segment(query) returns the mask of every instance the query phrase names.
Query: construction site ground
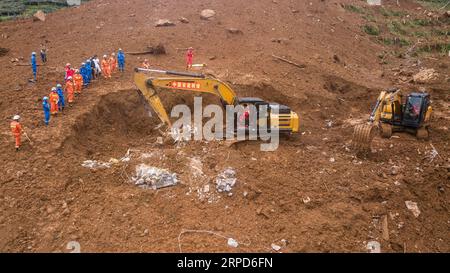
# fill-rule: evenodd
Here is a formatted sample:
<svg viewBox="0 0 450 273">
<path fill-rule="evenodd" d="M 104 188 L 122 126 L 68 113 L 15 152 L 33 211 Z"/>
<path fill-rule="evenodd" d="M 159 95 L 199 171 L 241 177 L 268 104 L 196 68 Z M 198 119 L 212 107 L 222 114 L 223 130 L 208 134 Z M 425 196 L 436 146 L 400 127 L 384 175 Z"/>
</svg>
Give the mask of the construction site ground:
<svg viewBox="0 0 450 273">
<path fill-rule="evenodd" d="M 47 15 L 44 22 L 31 19 L 0 22 L 0 46 L 9 49 L 0 59 L 0 116 L 2 120 L 0 155 L 0 252 L 68 252 L 67 243 L 77 241 L 84 252 L 274 252 L 273 244 L 281 246 L 280 252 L 367 252 L 368 241 L 379 241 L 382 252 L 450 252 L 450 147 L 450 56 L 439 52 L 399 57 L 395 54 L 405 53 L 411 46 L 385 45 L 363 31 L 364 16 L 349 9 L 349 4 L 369 11 L 378 22 L 388 20 L 378 7 L 370 7 L 363 1 L 301 1 L 287 0 L 229 1 L 93 0 L 77 8 L 67 8 Z M 288 105 L 300 115 L 300 133 L 282 141 L 275 152 L 260 152 L 260 142 L 243 142 L 229 147 L 222 141 L 194 141 L 178 143 L 160 133 L 164 131 L 155 113 L 151 118 L 132 80 L 133 68 L 148 58 L 152 67 L 184 71 L 184 47 L 195 48 L 194 63 L 207 63 L 207 71 L 229 83 L 240 97 L 251 96 Z M 391 86 L 399 87 L 407 92 L 424 88 L 432 96 L 433 116 L 429 139 L 420 141 L 408 133 L 397 133 L 390 139 L 374 138 L 371 154 L 358 156 L 351 148 L 352 126 L 366 120 L 380 91 Z M 138 51 L 160 43 L 168 50 L 166 55 L 126 55 L 126 73 L 114 73 L 112 80 L 97 80 L 77 98 L 74 105 L 52 119 L 48 128 L 43 124 L 42 99 L 64 76 L 63 66 L 69 61 L 75 67 L 94 54 L 109 54 L 121 47 L 125 52 Z M 174 186 L 156 190 L 139 188 L 131 182 L 136 166 L 143 163 L 177 173 L 180 183 Z M 38 83 L 28 82 L 32 76 L 30 66 L 17 66 L 11 59 L 23 57 L 27 64 L 31 51 L 38 51 L 41 42 L 48 43 L 48 65 L 38 67 Z M 24 139 L 21 151 L 15 152 L 9 125 L 11 117 L 18 112 L 21 116 L 23 125 L 31 140 Z M 215 177 L 229 166 L 236 170 L 237 181 L 230 195 L 215 191 Z M 386 10 L 403 10 L 411 18 L 424 18 L 426 7 L 412 1 L 400 0 L 400 9 L 394 1 L 384 1 Z M 125 162 L 117 161 L 110 168 L 92 169 L 81 166 L 85 160 L 109 161 L 122 158 L 128 151 L 131 159 Z M 194 94 L 180 96 L 171 93 L 163 95 L 167 109 L 181 102 L 192 106 Z M 437 77 L 422 84 L 411 82 L 412 76 L 424 68 L 435 70 Z M 199 14 L 204 9 L 213 9 L 217 13 L 211 20 L 201 20 Z M 406 200 L 416 202 L 421 214 L 416 217 L 405 204 Z M 177 25 L 169 27 L 154 27 L 157 19 L 169 19 Z M 303 69 L 274 59 L 272 54 L 303 64 Z M 228 245 L 226 238 L 232 238 L 240 244 L 235 248 Z M 202 96 L 207 103 L 220 103 L 213 97 Z M 449 29 L 449 24 L 441 21 L 435 28 Z M 186 17 L 190 23 L 178 22 L 179 17 Z M 187 230 L 210 231 L 216 233 L 192 232 Z M 240 32 L 229 32 L 228 28 L 237 28 Z M 442 11 L 432 11 L 438 17 Z"/>
</svg>

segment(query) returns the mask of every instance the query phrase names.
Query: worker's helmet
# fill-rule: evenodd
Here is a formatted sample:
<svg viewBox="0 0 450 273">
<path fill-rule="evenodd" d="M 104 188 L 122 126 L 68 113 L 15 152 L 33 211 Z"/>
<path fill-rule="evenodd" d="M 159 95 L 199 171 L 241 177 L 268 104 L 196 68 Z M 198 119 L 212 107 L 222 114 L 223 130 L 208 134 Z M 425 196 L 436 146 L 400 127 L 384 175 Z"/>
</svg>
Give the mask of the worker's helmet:
<svg viewBox="0 0 450 273">
<path fill-rule="evenodd" d="M 18 119 L 19 121 L 20 117 L 19 115 L 15 115 L 14 117 L 13 115 L 13 120 L 17 121 Z"/>
<path fill-rule="evenodd" d="M 115 56 L 115 53 L 114 52 L 110 55 Z"/>
<path fill-rule="evenodd" d="M 54 92 L 56 92 L 57 88 L 56 90 L 56 87 L 52 87 L 51 91 Z"/>
<path fill-rule="evenodd" d="M 77 73 L 79 73 L 79 69 L 75 69 L 75 73 L 79 74 Z"/>
<path fill-rule="evenodd" d="M 103 55 L 103 58 L 107 58 L 107 55 Z"/>
<path fill-rule="evenodd" d="M 121 47 L 120 49 L 119 47 L 118 51 L 122 51 Z"/>
<path fill-rule="evenodd" d="M 144 62 L 148 62 L 148 59 L 144 59 Z"/>
<path fill-rule="evenodd" d="M 47 101 L 49 98 L 46 96 L 44 96 L 43 99 L 43 101 Z"/>
<path fill-rule="evenodd" d="M 61 84 L 57 84 L 57 87 L 60 88 L 63 86 Z"/>
<path fill-rule="evenodd" d="M 82 66 L 86 65 L 85 64 L 85 62 L 81 63 Z"/>
<path fill-rule="evenodd" d="M 71 80 L 72 80 L 72 76 L 70 76 L 66 79 Z"/>
<path fill-rule="evenodd" d="M 66 66 L 71 66 L 71 64 L 69 63 L 67 63 Z"/>
<path fill-rule="evenodd" d="M 91 60 L 89 59 L 87 59 L 86 62 L 87 63 L 91 62 Z"/>
<path fill-rule="evenodd" d="M 36 52 L 32 52 L 32 55 L 36 55 Z"/>
</svg>

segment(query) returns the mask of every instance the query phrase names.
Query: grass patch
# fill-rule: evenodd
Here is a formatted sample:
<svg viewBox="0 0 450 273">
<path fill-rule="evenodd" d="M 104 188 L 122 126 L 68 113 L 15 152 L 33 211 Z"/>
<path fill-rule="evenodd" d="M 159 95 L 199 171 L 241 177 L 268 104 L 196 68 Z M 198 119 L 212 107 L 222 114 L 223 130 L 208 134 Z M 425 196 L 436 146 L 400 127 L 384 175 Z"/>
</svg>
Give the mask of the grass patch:
<svg viewBox="0 0 450 273">
<path fill-rule="evenodd" d="M 383 6 L 380 10 L 380 12 L 383 16 L 388 17 L 396 17 L 405 16 L 406 14 L 406 12 L 393 10 L 388 9 L 384 7 Z"/>
<path fill-rule="evenodd" d="M 392 34 L 407 35 L 408 33 L 403 27 L 401 23 L 397 21 L 390 21 L 387 25 L 387 26 L 389 30 Z"/>
<path fill-rule="evenodd" d="M 418 26 L 432 26 L 434 24 L 432 20 L 430 19 L 423 19 L 417 18 L 412 20 L 412 24 Z"/>
<path fill-rule="evenodd" d="M 376 20 L 374 16 L 370 14 L 365 14 L 367 15 L 363 15 L 362 18 L 369 22 L 376 22 Z"/>
<path fill-rule="evenodd" d="M 381 42 L 385 45 L 390 46 L 397 45 L 401 47 L 407 46 L 411 45 L 411 42 L 408 40 L 404 38 L 396 37 L 393 38 L 389 37 L 380 37 L 379 40 Z"/>
<path fill-rule="evenodd" d="M 364 25 L 363 27 L 363 31 L 368 34 L 371 35 L 376 36 L 380 34 L 380 29 L 378 28 L 379 27 L 373 24 L 369 24 L 371 25 Z"/>
<path fill-rule="evenodd" d="M 419 47 L 417 51 L 419 53 L 432 53 L 436 52 L 444 54 L 447 54 L 450 50 L 450 43 L 433 43 L 435 44 L 430 44 L 424 45 Z"/>
<path fill-rule="evenodd" d="M 351 5 L 343 5 L 343 8 L 351 12 L 362 14 L 364 14 L 365 13 L 363 8 L 357 6 Z"/>
</svg>

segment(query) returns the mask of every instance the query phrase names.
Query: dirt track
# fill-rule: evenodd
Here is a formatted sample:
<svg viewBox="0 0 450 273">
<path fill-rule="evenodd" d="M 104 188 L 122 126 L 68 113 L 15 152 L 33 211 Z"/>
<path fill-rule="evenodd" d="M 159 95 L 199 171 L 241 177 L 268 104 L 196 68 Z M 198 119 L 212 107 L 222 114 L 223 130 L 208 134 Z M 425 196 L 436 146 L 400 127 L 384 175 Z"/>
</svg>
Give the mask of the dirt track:
<svg viewBox="0 0 450 273">
<path fill-rule="evenodd" d="M 281 252 L 364 252 L 368 241 L 379 240 L 382 252 L 450 252 L 449 176 L 450 152 L 449 143 L 450 85 L 448 81 L 450 57 L 438 61 L 431 58 L 421 58 L 422 67 L 435 68 L 441 77 L 433 83 L 421 85 L 432 94 L 434 114 L 430 141 L 418 141 L 406 133 L 390 139 L 376 138 L 372 154 L 366 158 L 357 158 L 349 148 L 353 121 L 365 120 L 381 88 L 395 85 L 407 90 L 418 86 L 407 83 L 399 85 L 391 70 L 416 59 L 393 59 L 387 64 L 381 64 L 377 54 L 386 49 L 361 31 L 362 18 L 345 10 L 340 4 L 354 1 L 257 1 L 193 1 L 95 0 L 79 8 L 67 9 L 48 15 L 45 23 L 28 20 L 1 23 L 1 47 L 11 49 L 0 61 L 3 68 L 0 74 L 0 114 L 3 119 L 0 164 L 3 174 L 0 180 L 0 251 L 33 252 L 52 251 L 65 253 L 68 241 L 79 241 L 83 252 L 124 251 L 179 252 L 178 236 L 183 229 L 210 230 L 235 239 L 241 244 L 237 249 L 228 247 L 225 239 L 213 235 L 187 233 L 182 236 L 182 251 L 203 252 L 271 252 L 271 243 L 282 245 L 281 239 L 288 240 Z M 258 143 L 242 143 L 230 148 L 219 142 L 194 142 L 178 146 L 167 142 L 157 145 L 158 119 L 149 117 L 132 83 L 132 70 L 142 59 L 128 55 L 125 75 L 116 73 L 111 81 L 100 80 L 92 84 L 63 115 L 52 119 L 48 129 L 43 125 L 40 99 L 63 77 L 63 65 L 68 61 L 76 66 L 90 55 L 108 53 L 121 47 L 126 51 L 136 51 L 160 42 L 166 46 L 168 54 L 149 58 L 152 66 L 180 70 L 184 68 L 183 52 L 175 49 L 193 46 L 196 50 L 195 62 L 208 64 L 208 70 L 234 86 L 239 96 L 256 96 L 291 106 L 300 116 L 302 134 L 283 141 L 276 152 L 260 152 Z M 139 189 L 127 181 L 135 166 L 143 162 L 179 173 L 181 185 L 156 191 Z M 38 83 L 30 85 L 31 68 L 14 66 L 9 59 L 23 56 L 27 61 L 30 51 L 36 51 L 42 40 L 49 43 L 49 65 L 38 69 Z M 14 151 L 9 129 L 10 116 L 18 112 L 34 144 L 25 143 L 19 154 Z M 213 180 L 226 167 L 236 168 L 238 180 L 231 197 L 214 191 Z M 131 163 L 117 165 L 105 170 L 93 170 L 80 166 L 85 159 L 104 161 L 121 157 L 131 148 Z M 306 66 L 302 69 L 274 60 L 270 54 L 282 55 Z M 201 20 L 198 14 L 204 8 L 212 8 L 218 13 L 212 21 Z M 169 18 L 177 23 L 174 27 L 156 28 L 152 25 L 159 18 Z M 421 213 L 417 218 L 404 206 L 407 199 L 418 203 Z M 412 15 L 418 12 L 412 1 L 400 1 Z M 185 99 L 167 95 L 168 104 L 180 103 Z M 203 175 L 196 174 L 191 166 L 201 161 Z M 209 183 L 212 190 L 205 196 L 196 193 Z M 437 158 L 429 159 L 432 144 L 440 154 Z M 239 28 L 243 34 L 230 34 L 225 30 L 230 27 Z M 389 238 L 381 236 L 386 218 Z M 176 20 L 183 15 L 191 21 L 185 25 Z"/>
</svg>

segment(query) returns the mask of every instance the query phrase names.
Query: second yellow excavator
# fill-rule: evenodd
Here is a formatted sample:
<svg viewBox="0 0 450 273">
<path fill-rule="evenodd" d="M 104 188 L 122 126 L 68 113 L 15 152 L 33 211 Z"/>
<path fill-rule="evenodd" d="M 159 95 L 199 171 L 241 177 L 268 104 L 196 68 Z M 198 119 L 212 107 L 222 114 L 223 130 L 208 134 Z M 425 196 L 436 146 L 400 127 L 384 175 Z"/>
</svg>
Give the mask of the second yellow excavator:
<svg viewBox="0 0 450 273">
<path fill-rule="evenodd" d="M 415 134 L 418 139 L 426 139 L 429 135 L 428 128 L 431 116 L 432 110 L 429 94 L 425 92 L 421 93 L 417 92 L 412 92 L 407 95 L 405 102 L 403 102 L 401 90 L 396 88 L 392 88 L 381 92 L 373 109 L 367 124 L 362 124 L 355 126 L 353 136 L 353 144 L 358 150 L 362 151 L 369 150 L 372 141 L 378 128 L 383 138 L 390 138 L 393 132 L 404 131 Z"/>
<path fill-rule="evenodd" d="M 223 82 L 213 77 L 195 73 L 171 71 L 151 69 L 135 68 L 134 81 L 137 87 L 146 100 L 157 114 L 161 121 L 170 126 L 172 123 L 157 92 L 166 91 L 187 91 L 212 94 L 220 98 L 223 106 L 230 105 L 234 106 L 241 105 L 254 105 L 258 112 L 261 106 L 266 106 L 267 111 L 264 115 L 257 113 L 258 124 L 263 119 L 269 130 L 276 130 L 282 133 L 289 134 L 299 132 L 299 116 L 287 106 L 276 103 L 267 102 L 259 98 L 251 97 L 245 97 L 239 98 L 230 86 Z M 147 74 L 148 72 L 168 75 L 165 77 L 152 77 Z"/>
</svg>

